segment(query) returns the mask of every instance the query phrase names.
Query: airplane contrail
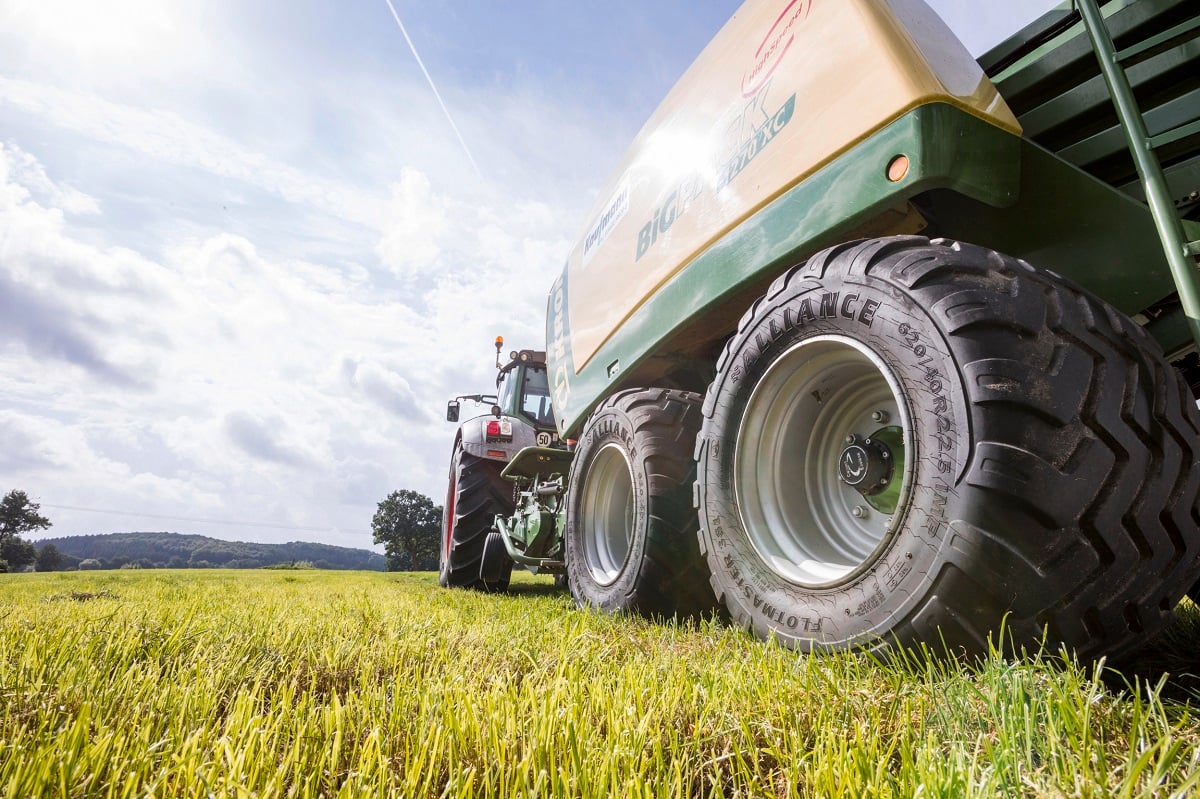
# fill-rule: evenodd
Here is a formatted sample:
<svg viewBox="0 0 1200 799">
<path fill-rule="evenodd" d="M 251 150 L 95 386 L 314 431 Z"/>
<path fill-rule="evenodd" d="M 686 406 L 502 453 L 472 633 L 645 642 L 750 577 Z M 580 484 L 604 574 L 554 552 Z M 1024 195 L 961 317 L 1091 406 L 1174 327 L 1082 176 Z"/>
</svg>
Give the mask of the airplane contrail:
<svg viewBox="0 0 1200 799">
<path fill-rule="evenodd" d="M 440 94 L 431 76 L 421 58 L 391 0 L 385 0 L 388 7 L 402 34 L 441 108 L 478 177 L 482 180 L 483 176 L 464 139 Z"/>
</svg>

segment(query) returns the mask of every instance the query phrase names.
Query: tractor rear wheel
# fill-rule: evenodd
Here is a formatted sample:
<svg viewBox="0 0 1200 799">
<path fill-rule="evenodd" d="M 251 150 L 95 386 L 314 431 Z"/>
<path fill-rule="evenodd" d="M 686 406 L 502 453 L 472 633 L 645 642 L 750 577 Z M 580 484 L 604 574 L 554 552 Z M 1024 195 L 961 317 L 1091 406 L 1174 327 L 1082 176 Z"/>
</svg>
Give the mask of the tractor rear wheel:
<svg viewBox="0 0 1200 799">
<path fill-rule="evenodd" d="M 566 518 L 567 583 L 577 604 L 615 612 L 629 611 L 656 617 L 697 617 L 715 608 L 707 567 L 697 545 L 697 518 L 691 501 L 694 470 L 692 452 L 700 417 L 700 396 L 676 390 L 649 389 L 620 392 L 603 403 L 588 421 L 572 460 Z"/>
<path fill-rule="evenodd" d="M 780 277 L 746 315 L 722 355 L 706 401 L 697 451 L 701 539 L 717 590 L 735 621 L 802 651 L 923 645 L 942 653 L 981 655 L 992 645 L 1063 647 L 1086 659 L 1128 652 L 1162 626 L 1200 573 L 1200 420 L 1188 390 L 1140 326 L 1082 289 L 1021 261 L 971 245 L 909 237 L 846 244 L 824 251 Z"/>
<path fill-rule="evenodd" d="M 490 580 L 484 580 L 485 553 L 488 537 L 492 531 L 494 516 L 511 514 L 514 509 L 511 484 L 499 476 L 504 464 L 471 455 L 463 451 L 460 445 L 455 448 L 451 463 L 446 502 L 443 513 L 439 582 L 443 587 L 461 587 L 488 590 L 505 590 L 509 581 L 502 578 L 503 564 L 498 570 L 495 561 L 490 561 Z M 511 574 L 511 560 L 507 562 Z"/>
</svg>

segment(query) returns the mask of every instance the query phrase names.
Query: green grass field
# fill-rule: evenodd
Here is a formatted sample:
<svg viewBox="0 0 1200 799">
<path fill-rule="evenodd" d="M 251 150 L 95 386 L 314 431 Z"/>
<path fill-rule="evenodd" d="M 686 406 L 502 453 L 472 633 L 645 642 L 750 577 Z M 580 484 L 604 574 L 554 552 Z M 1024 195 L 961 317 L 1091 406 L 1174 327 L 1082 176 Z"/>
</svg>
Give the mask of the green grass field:
<svg viewBox="0 0 1200 799">
<path fill-rule="evenodd" d="M 724 626 L 679 627 L 576 610 L 567 595 L 534 578 L 515 576 L 514 593 L 501 597 L 438 589 L 433 575 L 295 571 L 121 571 L 0 576 L 0 788 L 7 797 L 209 796 L 640 797 L 1184 796 L 1200 790 L 1200 613 L 1187 605 L 1179 624 L 1122 675 L 1039 656 L 967 666 L 923 660 L 885 666 L 856 656 L 801 657 Z"/>
</svg>

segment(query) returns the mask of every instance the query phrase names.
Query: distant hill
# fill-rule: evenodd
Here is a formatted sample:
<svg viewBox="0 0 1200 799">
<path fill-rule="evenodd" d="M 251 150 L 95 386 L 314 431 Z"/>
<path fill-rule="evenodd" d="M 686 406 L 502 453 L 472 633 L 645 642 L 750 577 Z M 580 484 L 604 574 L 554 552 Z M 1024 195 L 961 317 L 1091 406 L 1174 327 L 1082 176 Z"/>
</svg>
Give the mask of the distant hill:
<svg viewBox="0 0 1200 799">
<path fill-rule="evenodd" d="M 282 544 L 269 544 L 225 541 L 197 535 L 162 532 L 134 532 L 75 536 L 40 539 L 33 543 L 38 547 L 52 543 L 64 557 L 64 567 L 74 567 L 86 559 L 98 560 L 101 568 L 119 568 L 130 565 L 146 568 L 256 568 L 302 563 L 325 569 L 371 570 L 384 571 L 387 562 L 382 555 L 366 550 L 306 542 L 290 542 Z"/>
</svg>

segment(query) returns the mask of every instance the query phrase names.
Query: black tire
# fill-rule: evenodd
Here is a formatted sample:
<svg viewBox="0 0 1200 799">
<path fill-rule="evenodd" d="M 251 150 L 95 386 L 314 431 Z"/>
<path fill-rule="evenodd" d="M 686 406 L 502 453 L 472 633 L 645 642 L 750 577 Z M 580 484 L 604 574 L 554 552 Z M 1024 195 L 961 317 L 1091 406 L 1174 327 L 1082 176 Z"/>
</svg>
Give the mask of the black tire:
<svg viewBox="0 0 1200 799">
<path fill-rule="evenodd" d="M 481 587 L 486 591 L 496 593 L 502 593 L 508 589 L 514 564 L 505 547 L 501 533 L 493 530 L 486 537 L 481 561 L 480 572 Z"/>
<path fill-rule="evenodd" d="M 500 476 L 502 463 L 472 456 L 456 445 L 451 463 L 446 503 L 444 507 L 439 576 L 439 584 L 446 587 L 489 589 L 481 577 L 486 542 L 497 514 L 510 515 L 514 508 L 511 484 Z"/>
<path fill-rule="evenodd" d="M 957 655 L 986 653 L 991 641 L 1012 646 L 1061 646 L 1085 659 L 1128 652 L 1163 625 L 1200 572 L 1200 470 L 1196 466 L 1200 424 L 1190 392 L 1141 327 L 1080 288 L 1018 260 L 971 245 L 906 237 L 842 245 L 823 252 L 779 278 L 741 321 L 718 364 L 696 450 L 701 537 L 716 589 L 736 622 L 803 651 L 921 645 Z M 846 484 L 869 472 L 860 485 L 891 480 L 884 494 L 865 495 Z"/>
<path fill-rule="evenodd" d="M 572 460 L 567 501 L 565 541 L 569 588 L 577 604 L 614 612 L 633 612 L 652 617 L 697 618 L 715 608 L 707 567 L 697 545 L 697 517 L 692 504 L 692 487 L 695 473 L 692 452 L 700 418 L 700 395 L 674 390 L 647 389 L 621 392 L 606 400 L 589 419 Z"/>
</svg>

